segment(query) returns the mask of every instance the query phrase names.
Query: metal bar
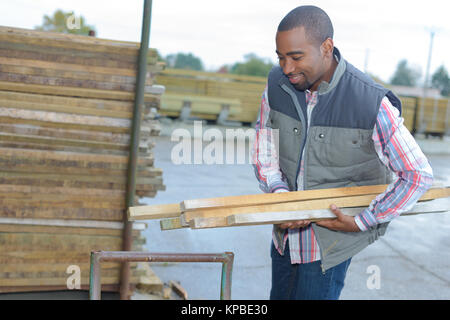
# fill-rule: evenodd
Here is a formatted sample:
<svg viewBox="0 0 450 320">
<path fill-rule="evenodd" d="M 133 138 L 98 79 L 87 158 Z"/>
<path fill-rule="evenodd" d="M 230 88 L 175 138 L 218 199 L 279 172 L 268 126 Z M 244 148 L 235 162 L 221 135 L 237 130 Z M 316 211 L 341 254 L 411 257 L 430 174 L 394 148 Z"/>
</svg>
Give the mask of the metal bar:
<svg viewBox="0 0 450 320">
<path fill-rule="evenodd" d="M 147 56 L 149 45 L 152 0 L 144 0 L 143 18 L 141 36 L 141 42 L 139 52 L 135 99 L 134 104 L 130 143 L 130 148 L 128 166 L 128 174 L 126 194 L 126 201 L 127 207 L 133 207 L 134 203 L 136 184 L 136 176 L 140 130 L 142 111 L 142 106 L 144 99 L 144 95 L 146 74 Z M 128 299 L 130 271 L 129 263 L 127 261 L 122 264 L 120 290 L 120 298 L 124 300 Z M 132 221 L 128 221 L 127 215 L 125 211 L 123 219 L 124 223 L 122 246 L 123 251 L 131 251 L 132 243 Z"/>
<path fill-rule="evenodd" d="M 413 119 L 412 132 L 411 132 L 414 137 L 418 130 L 417 127 L 418 127 L 417 123 L 418 121 L 417 116 L 419 105 L 419 99 L 418 97 L 414 97 L 415 101 L 415 105 Z"/>
<path fill-rule="evenodd" d="M 100 260 L 98 252 L 91 252 L 90 263 L 90 300 L 100 300 L 101 296 L 101 275 Z"/>
<path fill-rule="evenodd" d="M 436 123 L 438 111 L 438 99 L 436 96 L 434 99 L 434 104 L 432 120 L 431 127 L 432 127 L 431 130 L 433 132 L 437 132 Z"/>
<path fill-rule="evenodd" d="M 224 255 L 226 256 L 226 260 L 222 264 L 222 269 L 221 288 L 220 299 L 223 300 L 231 300 L 231 281 L 234 258 L 234 254 L 231 252 L 226 252 Z"/>
<path fill-rule="evenodd" d="M 446 112 L 445 124 L 445 128 L 444 133 L 446 134 L 450 134 L 450 99 L 448 99 L 447 107 Z"/>
<path fill-rule="evenodd" d="M 232 274 L 234 258 L 234 254 L 232 252 L 228 252 L 217 254 L 204 254 L 152 253 L 144 252 L 122 251 L 97 251 L 91 253 L 90 287 L 90 300 L 101 300 L 101 271 L 100 264 L 102 261 L 123 262 L 205 262 L 222 263 L 221 286 L 220 299 L 231 300 L 231 292 Z"/>
</svg>

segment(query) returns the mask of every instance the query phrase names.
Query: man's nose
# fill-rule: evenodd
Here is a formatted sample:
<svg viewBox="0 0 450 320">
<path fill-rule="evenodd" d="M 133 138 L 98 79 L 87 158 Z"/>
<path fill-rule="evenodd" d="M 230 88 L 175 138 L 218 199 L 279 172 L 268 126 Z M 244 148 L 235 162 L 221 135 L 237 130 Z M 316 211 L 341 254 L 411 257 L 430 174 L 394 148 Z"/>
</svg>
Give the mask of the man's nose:
<svg viewBox="0 0 450 320">
<path fill-rule="evenodd" d="M 286 60 L 282 68 L 285 75 L 289 75 L 289 74 L 294 72 L 295 68 L 294 64 L 292 62 L 287 59 Z"/>
</svg>

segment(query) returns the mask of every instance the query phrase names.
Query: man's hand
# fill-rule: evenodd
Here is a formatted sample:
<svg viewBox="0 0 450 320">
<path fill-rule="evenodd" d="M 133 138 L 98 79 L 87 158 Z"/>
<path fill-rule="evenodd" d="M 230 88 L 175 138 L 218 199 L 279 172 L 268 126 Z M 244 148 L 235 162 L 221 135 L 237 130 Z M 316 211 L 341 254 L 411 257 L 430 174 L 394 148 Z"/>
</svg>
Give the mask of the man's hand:
<svg viewBox="0 0 450 320">
<path fill-rule="evenodd" d="M 311 221 L 307 220 L 297 220 L 299 221 L 295 221 L 283 223 L 279 225 L 280 228 L 285 229 L 287 228 L 292 229 L 299 228 L 303 228 L 309 225 Z"/>
<path fill-rule="evenodd" d="M 333 203 L 330 207 L 331 211 L 335 214 L 337 218 L 333 219 L 329 219 L 316 222 L 316 224 L 320 226 L 325 227 L 332 230 L 350 232 L 357 232 L 361 231 L 355 222 L 354 217 L 343 214 L 339 208 L 335 205 Z"/>
</svg>

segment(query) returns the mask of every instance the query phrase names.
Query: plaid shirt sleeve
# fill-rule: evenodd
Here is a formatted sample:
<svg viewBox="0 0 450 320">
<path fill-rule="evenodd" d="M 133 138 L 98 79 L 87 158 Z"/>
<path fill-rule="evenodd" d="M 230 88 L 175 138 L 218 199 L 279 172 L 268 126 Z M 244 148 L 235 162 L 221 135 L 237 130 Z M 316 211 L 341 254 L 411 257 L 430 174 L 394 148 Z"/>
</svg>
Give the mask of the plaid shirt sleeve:
<svg viewBox="0 0 450 320">
<path fill-rule="evenodd" d="M 262 96 L 260 109 L 255 128 L 256 132 L 252 150 L 252 164 L 260 187 L 263 192 L 268 193 L 289 191 L 288 186 L 281 172 L 279 166 L 277 144 L 278 135 L 276 130 L 266 126 L 269 115 L 270 109 L 267 97 L 267 86 Z"/>
<path fill-rule="evenodd" d="M 400 117 L 398 109 L 393 106 L 387 97 L 384 97 L 381 104 L 372 136 L 374 143 L 375 149 L 381 161 L 396 175 L 396 179 L 387 188 L 385 192 L 377 196 L 364 211 L 355 217 L 355 221 L 361 231 L 365 231 L 370 227 L 379 223 L 388 222 L 402 213 L 411 209 L 419 199 L 430 187 L 433 181 L 433 174 L 432 169 L 427 159 L 414 139 L 408 130 L 403 124 L 403 118 Z"/>
</svg>

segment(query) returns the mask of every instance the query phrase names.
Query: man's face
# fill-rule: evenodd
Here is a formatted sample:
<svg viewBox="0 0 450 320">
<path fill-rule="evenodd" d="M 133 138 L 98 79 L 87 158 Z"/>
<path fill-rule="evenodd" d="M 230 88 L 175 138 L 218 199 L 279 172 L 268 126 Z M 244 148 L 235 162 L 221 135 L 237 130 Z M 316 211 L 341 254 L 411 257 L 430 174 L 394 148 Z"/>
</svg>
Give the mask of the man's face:
<svg viewBox="0 0 450 320">
<path fill-rule="evenodd" d="M 279 60 L 279 64 L 285 74 L 296 89 L 303 91 L 307 89 L 316 90 L 321 81 L 326 70 L 324 60 L 324 56 L 320 45 L 307 38 L 303 27 L 290 30 L 277 32 L 276 37 L 276 50 Z"/>
</svg>

